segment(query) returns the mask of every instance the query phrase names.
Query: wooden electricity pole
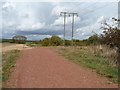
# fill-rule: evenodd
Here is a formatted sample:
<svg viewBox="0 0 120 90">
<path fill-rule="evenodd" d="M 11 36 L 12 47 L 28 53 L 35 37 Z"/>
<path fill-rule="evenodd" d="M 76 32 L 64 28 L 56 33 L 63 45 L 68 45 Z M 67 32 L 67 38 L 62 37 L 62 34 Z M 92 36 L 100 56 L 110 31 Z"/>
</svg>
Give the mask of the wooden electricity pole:
<svg viewBox="0 0 120 90">
<path fill-rule="evenodd" d="M 72 47 L 74 44 L 73 40 L 74 36 L 74 16 L 78 16 L 78 13 L 69 13 L 69 16 L 72 16 Z"/>
<path fill-rule="evenodd" d="M 68 13 L 66 12 L 60 12 L 60 16 L 63 16 L 64 18 L 64 47 L 65 45 L 65 37 L 66 33 L 65 35 L 66 32 L 65 31 L 66 27 L 65 29 L 66 21 L 66 17 Z"/>
</svg>

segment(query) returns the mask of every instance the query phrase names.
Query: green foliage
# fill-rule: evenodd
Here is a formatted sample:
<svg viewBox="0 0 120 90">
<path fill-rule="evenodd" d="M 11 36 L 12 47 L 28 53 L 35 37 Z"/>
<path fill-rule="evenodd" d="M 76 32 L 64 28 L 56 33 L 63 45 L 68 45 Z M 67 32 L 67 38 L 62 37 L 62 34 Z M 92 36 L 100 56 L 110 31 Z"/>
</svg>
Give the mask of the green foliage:
<svg viewBox="0 0 120 90">
<path fill-rule="evenodd" d="M 50 46 L 50 42 L 51 44 L 50 39 L 51 38 L 45 38 L 44 40 L 43 38 L 42 45 L 43 46 Z"/>
<path fill-rule="evenodd" d="M 96 34 L 94 35 L 89 37 L 88 39 L 88 43 L 93 44 L 99 44 L 100 43 L 100 39 L 98 35 Z"/>
<path fill-rule="evenodd" d="M 52 36 L 50 42 L 51 40 L 51 45 L 53 46 L 57 46 L 61 45 L 62 41 L 62 39 L 60 37 L 56 36 Z"/>
<path fill-rule="evenodd" d="M 46 38 L 42 40 L 42 46 L 58 46 L 62 44 L 62 39 L 60 37 L 56 36 L 52 36 L 51 38 Z"/>
</svg>

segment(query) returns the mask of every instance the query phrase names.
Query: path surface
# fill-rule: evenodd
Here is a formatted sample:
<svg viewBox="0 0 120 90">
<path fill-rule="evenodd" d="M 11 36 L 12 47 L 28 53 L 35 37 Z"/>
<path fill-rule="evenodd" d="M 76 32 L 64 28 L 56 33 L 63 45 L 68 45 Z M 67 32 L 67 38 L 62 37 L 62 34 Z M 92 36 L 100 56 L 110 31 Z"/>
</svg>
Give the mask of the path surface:
<svg viewBox="0 0 120 90">
<path fill-rule="evenodd" d="M 105 88 L 116 87 L 117 89 L 117 85 L 113 84 L 109 84 L 106 82 L 108 82 L 106 78 L 101 77 L 97 75 L 95 74 L 97 73 L 90 71 L 92 70 L 87 69 L 75 64 L 70 62 L 55 52 L 55 50 L 48 48 L 33 48 L 35 49 L 23 50 L 22 53 L 21 58 L 17 61 L 16 68 L 13 72 L 7 84 L 11 87 L 24 88 Z"/>
</svg>

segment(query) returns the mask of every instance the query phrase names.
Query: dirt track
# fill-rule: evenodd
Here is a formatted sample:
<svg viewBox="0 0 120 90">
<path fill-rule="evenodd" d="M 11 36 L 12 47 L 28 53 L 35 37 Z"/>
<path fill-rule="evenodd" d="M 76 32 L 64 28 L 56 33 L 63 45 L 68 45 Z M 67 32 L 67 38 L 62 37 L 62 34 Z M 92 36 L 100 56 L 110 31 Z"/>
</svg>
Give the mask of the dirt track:
<svg viewBox="0 0 120 90">
<path fill-rule="evenodd" d="M 6 52 L 7 51 L 16 49 L 19 50 L 32 49 L 32 48 L 23 44 L 9 44 L 9 42 L 7 46 L 7 42 L 5 46 L 5 44 L 2 45 L 2 47 L 0 47 L 0 49 L 2 52 Z"/>
<path fill-rule="evenodd" d="M 33 48 L 35 49 L 23 50 L 22 53 L 21 58 L 17 61 L 16 68 L 12 74 L 10 79 L 8 83 L 6 84 L 10 87 L 25 88 L 105 88 L 116 87 L 117 89 L 117 85 L 113 84 L 108 84 L 107 81 L 108 83 L 107 79 L 99 76 L 94 72 L 93 72 L 90 70 L 77 65 L 66 60 L 61 56 L 55 52 L 55 50 L 48 48 Z"/>
</svg>

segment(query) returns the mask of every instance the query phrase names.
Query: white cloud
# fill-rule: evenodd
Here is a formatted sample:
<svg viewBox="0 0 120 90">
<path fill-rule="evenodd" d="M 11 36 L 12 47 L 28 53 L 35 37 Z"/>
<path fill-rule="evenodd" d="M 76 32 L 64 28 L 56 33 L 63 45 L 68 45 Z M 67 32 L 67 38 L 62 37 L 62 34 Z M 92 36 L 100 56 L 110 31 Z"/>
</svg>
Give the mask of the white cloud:
<svg viewBox="0 0 120 90">
<path fill-rule="evenodd" d="M 52 11 L 52 15 L 59 16 L 60 16 L 60 12 L 68 12 L 69 13 L 74 10 L 76 11 L 75 8 L 76 8 L 76 4 L 72 4 L 73 3 L 67 2 L 69 3 L 67 4 L 66 2 L 65 5 L 59 4 L 58 3 L 56 7 L 56 4 Z M 69 6 L 68 4 L 69 4 L 70 4 Z M 78 5 L 78 4 L 77 3 L 77 5 Z"/>
<path fill-rule="evenodd" d="M 21 10 L 23 11 L 18 12 L 19 20 L 18 19 L 19 23 L 18 21 L 19 24 L 17 28 L 21 30 L 29 30 L 40 29 L 44 27 L 45 25 L 45 23 L 43 23 L 37 19 L 39 18 L 36 17 L 36 13 L 34 11 L 30 10 L 29 9 L 26 13 L 26 10 Z"/>
<path fill-rule="evenodd" d="M 64 21 L 63 17 L 60 17 L 54 21 L 53 25 L 63 25 Z M 66 20 L 66 25 L 70 25 L 72 22 L 72 17 L 67 17 Z M 80 17 L 75 16 L 74 18 L 75 24 L 80 22 Z"/>
<path fill-rule="evenodd" d="M 34 24 L 34 22 L 30 20 L 24 20 L 26 21 L 21 21 L 19 25 L 16 27 L 21 30 L 26 30 L 31 29 L 33 24 Z"/>
<path fill-rule="evenodd" d="M 97 20 L 93 23 L 90 25 L 84 26 L 86 27 L 79 28 L 76 30 L 75 35 L 76 38 L 80 38 L 78 37 L 81 36 L 83 37 L 79 37 L 83 39 L 85 39 L 92 35 L 96 33 L 97 34 L 99 34 L 103 32 L 100 28 L 101 27 L 101 23 L 98 22 L 99 19 L 101 21 L 102 20 L 103 22 L 104 18 L 103 17 L 105 16 L 100 16 L 102 17 L 98 18 L 98 20 Z"/>
<path fill-rule="evenodd" d="M 39 22 L 37 23 L 36 23 L 32 25 L 32 29 L 40 29 L 44 27 L 45 25 L 45 23 L 41 23 Z"/>
<path fill-rule="evenodd" d="M 98 18 L 97 22 L 100 23 L 105 23 L 108 19 L 108 18 L 104 16 L 100 16 L 102 17 Z"/>
<path fill-rule="evenodd" d="M 83 36 L 86 34 L 84 33 L 80 34 Z"/>
<path fill-rule="evenodd" d="M 57 35 L 61 38 L 63 38 L 63 35 Z"/>
<path fill-rule="evenodd" d="M 79 19 L 81 18 L 76 16 L 74 17 L 75 23 L 79 23 L 81 19 Z"/>
<path fill-rule="evenodd" d="M 18 12 L 18 17 L 21 18 L 19 19 L 20 21 L 22 20 L 24 21 L 24 20 L 37 21 L 36 13 L 32 10 L 31 9 L 24 9 Z M 22 19 L 20 20 L 20 19 Z"/>
<path fill-rule="evenodd" d="M 23 22 L 25 23 L 21 23 L 17 28 L 21 30 L 26 30 L 24 31 L 29 30 L 30 31 L 31 30 L 40 29 L 44 27 L 45 25 L 45 23 L 36 22 L 38 23 L 30 22 Z"/>
<path fill-rule="evenodd" d="M 14 3 L 10 2 L 5 2 L 7 3 L 3 4 L 2 9 L 9 9 L 10 8 L 15 9 L 16 7 L 16 5 Z"/>
<path fill-rule="evenodd" d="M 66 8 L 68 7 L 55 6 L 57 7 L 54 7 L 52 11 L 52 15 L 59 16 L 60 16 L 60 12 L 69 10 Z"/>
<path fill-rule="evenodd" d="M 3 25 L 8 27 L 16 25 L 17 24 L 13 21 L 7 21 L 9 22 L 3 21 L 3 23 L 2 21 Z"/>
<path fill-rule="evenodd" d="M 62 17 L 58 17 L 60 18 L 56 19 L 52 25 L 63 25 L 63 18 Z"/>
<path fill-rule="evenodd" d="M 35 1 L 31 0 L 8 0 L 6 1 L 17 2 L 118 2 L 120 0 L 33 0 Z"/>
</svg>

